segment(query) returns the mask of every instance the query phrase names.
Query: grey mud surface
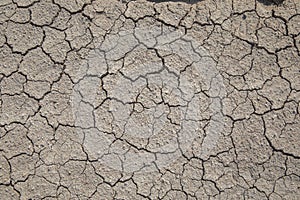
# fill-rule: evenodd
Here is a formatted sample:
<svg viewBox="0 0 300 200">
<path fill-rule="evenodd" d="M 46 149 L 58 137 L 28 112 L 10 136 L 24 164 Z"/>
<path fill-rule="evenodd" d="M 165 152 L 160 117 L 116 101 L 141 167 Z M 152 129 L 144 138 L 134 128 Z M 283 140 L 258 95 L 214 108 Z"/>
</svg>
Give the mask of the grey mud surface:
<svg viewBox="0 0 300 200">
<path fill-rule="evenodd" d="M 131 1 L 107 0 L 0 0 L 0 200 L 20 199 L 24 200 L 53 199 L 176 199 L 219 199 L 300 200 L 300 2 L 296 0 L 274 1 L 260 0 L 147 1 L 143 0 Z"/>
</svg>

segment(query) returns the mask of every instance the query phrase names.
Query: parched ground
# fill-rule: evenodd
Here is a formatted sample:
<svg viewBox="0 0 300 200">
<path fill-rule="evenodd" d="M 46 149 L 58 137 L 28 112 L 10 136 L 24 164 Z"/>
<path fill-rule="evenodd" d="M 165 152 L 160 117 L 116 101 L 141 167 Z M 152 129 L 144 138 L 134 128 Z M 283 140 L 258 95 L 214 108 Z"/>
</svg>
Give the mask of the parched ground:
<svg viewBox="0 0 300 200">
<path fill-rule="evenodd" d="M 300 200 L 300 2 L 296 0 L 205 0 L 201 1 L 117 0 L 0 0 L 0 200 L 20 199 L 24 200 L 55 199 L 124 199 L 128 200 L 141 199 L 219 199 Z"/>
</svg>

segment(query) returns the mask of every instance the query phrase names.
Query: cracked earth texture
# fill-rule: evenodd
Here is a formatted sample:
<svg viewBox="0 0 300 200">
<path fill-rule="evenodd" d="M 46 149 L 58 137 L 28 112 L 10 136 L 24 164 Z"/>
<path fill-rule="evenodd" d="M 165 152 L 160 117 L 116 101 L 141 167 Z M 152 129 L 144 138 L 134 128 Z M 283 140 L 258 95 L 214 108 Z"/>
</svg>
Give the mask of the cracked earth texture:
<svg viewBox="0 0 300 200">
<path fill-rule="evenodd" d="M 115 0 L 0 0 L 0 200 L 20 199 L 24 200 L 53 199 L 177 199 L 221 199 L 279 199 L 300 200 L 300 2 L 296 0 L 205 0 L 201 1 Z"/>
</svg>

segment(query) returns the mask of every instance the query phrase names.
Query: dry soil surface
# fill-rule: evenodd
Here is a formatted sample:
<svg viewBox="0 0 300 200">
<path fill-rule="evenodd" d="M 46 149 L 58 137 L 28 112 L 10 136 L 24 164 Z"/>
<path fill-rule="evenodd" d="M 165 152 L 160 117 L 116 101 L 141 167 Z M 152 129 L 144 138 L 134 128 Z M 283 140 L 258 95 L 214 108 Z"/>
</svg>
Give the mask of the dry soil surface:
<svg viewBox="0 0 300 200">
<path fill-rule="evenodd" d="M 205 0 L 201 1 L 117 0 L 0 0 L 0 200 L 20 199 L 24 200 L 55 199 L 124 199 L 128 200 L 155 199 L 193 200 L 198 199 L 249 199 L 300 200 L 300 0 Z"/>
</svg>

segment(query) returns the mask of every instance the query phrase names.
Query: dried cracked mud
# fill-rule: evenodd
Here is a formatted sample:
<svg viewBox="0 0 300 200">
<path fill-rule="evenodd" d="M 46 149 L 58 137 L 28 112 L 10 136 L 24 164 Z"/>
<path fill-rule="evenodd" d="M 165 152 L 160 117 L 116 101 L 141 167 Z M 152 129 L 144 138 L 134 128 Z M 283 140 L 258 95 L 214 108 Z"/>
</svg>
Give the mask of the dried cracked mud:
<svg viewBox="0 0 300 200">
<path fill-rule="evenodd" d="M 77 199 L 173 199 L 177 200 L 212 199 L 279 199 L 300 200 L 300 4 L 298 0 L 210 0 L 196 1 L 122 0 L 0 0 L 0 200 Z"/>
</svg>

